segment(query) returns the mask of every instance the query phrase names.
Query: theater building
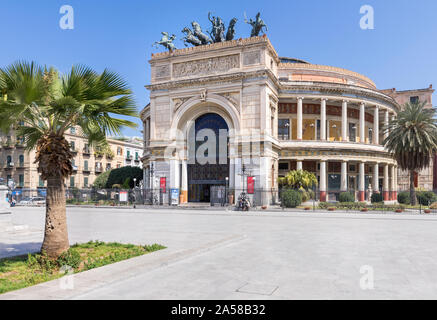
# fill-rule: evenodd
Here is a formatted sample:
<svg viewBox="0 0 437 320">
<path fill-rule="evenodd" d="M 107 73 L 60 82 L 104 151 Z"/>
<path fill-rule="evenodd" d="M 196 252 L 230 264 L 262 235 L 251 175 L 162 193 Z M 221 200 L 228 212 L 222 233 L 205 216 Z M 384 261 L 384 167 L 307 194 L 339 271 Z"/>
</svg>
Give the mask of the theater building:
<svg viewBox="0 0 437 320">
<path fill-rule="evenodd" d="M 381 144 L 384 138 L 383 125 L 395 116 L 401 107 L 391 95 L 378 89 L 372 80 L 355 72 L 336 67 L 319 65 L 293 58 L 283 58 L 277 54 L 267 37 L 255 37 L 154 54 L 150 62 L 152 72 L 151 83 L 146 86 L 150 93 L 150 103 L 141 113 L 144 129 L 145 148 L 143 161 L 146 185 L 152 188 L 171 188 L 180 190 L 180 203 L 209 201 L 211 186 L 225 186 L 235 193 L 235 201 L 242 190 L 259 190 L 259 204 L 268 205 L 276 200 L 279 177 L 294 169 L 303 169 L 314 173 L 318 179 L 317 198 L 322 201 L 336 200 L 340 192 L 352 191 L 358 201 L 365 201 L 372 192 L 382 192 L 386 201 L 395 200 L 397 189 L 397 164 Z M 212 157 L 220 161 L 213 163 L 201 163 L 196 159 L 203 138 L 195 143 L 195 152 L 190 152 L 188 146 L 193 137 L 190 132 L 198 133 L 203 129 L 209 129 L 216 134 L 224 130 L 228 133 L 225 148 Z M 217 137 L 216 144 L 223 143 L 223 139 Z"/>
</svg>

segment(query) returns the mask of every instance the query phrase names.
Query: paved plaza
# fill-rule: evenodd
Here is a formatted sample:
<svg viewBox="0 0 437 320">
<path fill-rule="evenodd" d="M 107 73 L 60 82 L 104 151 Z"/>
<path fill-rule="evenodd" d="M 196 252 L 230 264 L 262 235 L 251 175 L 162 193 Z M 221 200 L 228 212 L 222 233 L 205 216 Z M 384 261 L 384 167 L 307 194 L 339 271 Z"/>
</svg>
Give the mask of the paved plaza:
<svg viewBox="0 0 437 320">
<path fill-rule="evenodd" d="M 245 213 L 215 210 L 68 208 L 69 235 L 71 243 L 95 240 L 140 244 L 160 243 L 168 249 L 79 274 L 74 275 L 74 290 L 62 289 L 58 280 L 2 295 L 1 299 L 290 299 L 437 299 L 437 216 L 414 215 L 283 212 L 259 212 Z M 15 255 L 38 249 L 43 238 L 44 208 L 13 208 L 12 222 L 21 228 L 0 233 L 0 257 Z M 359 281 L 369 273 L 361 274 L 364 266 L 372 267 L 374 278 L 374 290 L 362 290 Z"/>
</svg>

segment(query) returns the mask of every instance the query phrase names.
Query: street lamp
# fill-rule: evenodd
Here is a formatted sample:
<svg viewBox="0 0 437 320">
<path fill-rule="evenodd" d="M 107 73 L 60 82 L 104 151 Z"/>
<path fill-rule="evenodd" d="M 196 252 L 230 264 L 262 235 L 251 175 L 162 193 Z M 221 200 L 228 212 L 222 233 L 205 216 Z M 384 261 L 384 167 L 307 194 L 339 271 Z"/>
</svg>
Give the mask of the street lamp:
<svg viewBox="0 0 437 320">
<path fill-rule="evenodd" d="M 228 201 L 228 189 L 229 181 L 229 177 L 226 177 L 225 180 L 226 180 L 225 189 L 225 199 L 224 203 L 227 203 Z"/>
</svg>

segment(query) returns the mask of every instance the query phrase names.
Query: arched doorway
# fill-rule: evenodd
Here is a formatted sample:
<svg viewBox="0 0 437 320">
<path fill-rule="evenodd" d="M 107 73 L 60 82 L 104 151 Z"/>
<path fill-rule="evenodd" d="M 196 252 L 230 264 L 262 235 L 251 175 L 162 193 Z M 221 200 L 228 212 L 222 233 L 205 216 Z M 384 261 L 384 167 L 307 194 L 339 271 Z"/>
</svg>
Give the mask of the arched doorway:
<svg viewBox="0 0 437 320">
<path fill-rule="evenodd" d="M 190 202 L 210 202 L 210 197 L 211 187 L 216 186 L 226 186 L 226 180 L 229 176 L 229 151 L 228 144 L 229 128 L 225 120 L 219 114 L 213 113 L 207 113 L 197 118 L 194 125 L 195 143 L 191 141 L 188 146 L 192 148 L 189 152 L 187 172 L 188 174 L 188 198 Z M 208 145 L 212 146 L 211 148 L 205 147 Z"/>
</svg>

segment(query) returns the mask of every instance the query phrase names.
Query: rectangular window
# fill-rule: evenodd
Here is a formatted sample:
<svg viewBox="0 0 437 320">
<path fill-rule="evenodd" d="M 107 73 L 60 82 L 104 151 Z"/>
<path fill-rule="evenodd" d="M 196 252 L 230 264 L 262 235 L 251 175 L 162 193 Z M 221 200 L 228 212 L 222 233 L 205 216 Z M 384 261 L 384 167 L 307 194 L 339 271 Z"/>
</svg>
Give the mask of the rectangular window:
<svg viewBox="0 0 437 320">
<path fill-rule="evenodd" d="M 72 141 L 70 143 L 70 148 L 73 152 L 75 149 L 75 143 L 76 142 Z"/>
<path fill-rule="evenodd" d="M 86 159 L 84 162 L 84 171 L 88 171 L 89 170 L 88 166 L 88 162 Z"/>
<path fill-rule="evenodd" d="M 321 138 L 321 120 L 317 120 L 317 140 L 320 140 Z"/>
<path fill-rule="evenodd" d="M 88 177 L 84 177 L 84 186 L 85 188 L 88 187 Z"/>
<path fill-rule="evenodd" d="M 352 142 L 356 142 L 356 133 L 357 127 L 355 123 L 349 123 L 349 141 Z"/>
<path fill-rule="evenodd" d="M 25 175 L 21 174 L 19 176 L 19 187 L 24 187 L 24 176 Z"/>
<path fill-rule="evenodd" d="M 278 139 L 281 140 L 290 140 L 290 120 L 288 119 L 278 119 Z"/>
<path fill-rule="evenodd" d="M 71 177 L 70 178 L 70 188 L 74 188 L 75 186 L 75 177 L 73 176 Z"/>
<path fill-rule="evenodd" d="M 137 151 L 135 154 L 135 160 L 139 160 L 139 155 Z"/>
<path fill-rule="evenodd" d="M 413 96 L 411 97 L 410 98 L 410 103 L 416 104 L 414 103 L 419 103 L 419 97 L 417 96 Z"/>
<path fill-rule="evenodd" d="M 370 128 L 368 130 L 368 135 L 369 143 L 373 143 L 373 130 L 374 129 Z"/>
<path fill-rule="evenodd" d="M 279 163 L 279 170 L 289 170 L 289 163 L 287 162 L 285 163 Z"/>
<path fill-rule="evenodd" d="M 39 179 L 39 187 L 44 187 L 44 181 L 40 176 Z"/>
</svg>

